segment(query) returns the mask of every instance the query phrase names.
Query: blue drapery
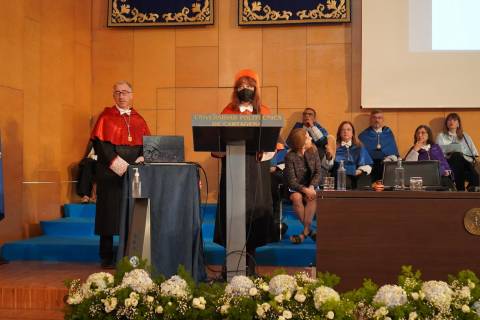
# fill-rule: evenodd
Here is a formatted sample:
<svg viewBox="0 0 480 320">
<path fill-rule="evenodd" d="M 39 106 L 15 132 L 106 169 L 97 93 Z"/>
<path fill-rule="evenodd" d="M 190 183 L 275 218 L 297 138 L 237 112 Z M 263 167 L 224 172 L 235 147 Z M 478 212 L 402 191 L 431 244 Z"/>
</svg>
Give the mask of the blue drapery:
<svg viewBox="0 0 480 320">
<path fill-rule="evenodd" d="M 194 164 L 188 164 L 170 165 L 166 164 L 150 165 L 146 164 L 134 167 L 138 168 L 142 185 L 141 189 L 142 196 L 150 199 L 151 225 L 151 263 L 155 271 L 167 277 L 176 274 L 179 265 L 183 265 L 196 281 L 200 281 L 206 279 L 203 251 L 200 214 L 200 197 L 198 169 Z M 131 196 L 131 183 L 133 175 L 133 166 L 130 166 L 124 180 L 124 193 L 122 201 L 119 253 L 119 258 L 123 257 L 129 236 L 129 228 L 133 215 L 133 202 Z"/>
<path fill-rule="evenodd" d="M 137 26 L 141 27 L 148 26 L 192 25 L 205 25 L 214 23 L 214 0 L 164 0 L 160 1 L 142 0 L 109 0 L 108 23 L 108 27 L 127 26 Z"/>
<path fill-rule="evenodd" d="M 239 0 L 239 12 L 238 16 L 240 25 L 286 24 L 300 24 L 323 23 L 350 22 L 350 0 L 260 0 Z"/>
</svg>

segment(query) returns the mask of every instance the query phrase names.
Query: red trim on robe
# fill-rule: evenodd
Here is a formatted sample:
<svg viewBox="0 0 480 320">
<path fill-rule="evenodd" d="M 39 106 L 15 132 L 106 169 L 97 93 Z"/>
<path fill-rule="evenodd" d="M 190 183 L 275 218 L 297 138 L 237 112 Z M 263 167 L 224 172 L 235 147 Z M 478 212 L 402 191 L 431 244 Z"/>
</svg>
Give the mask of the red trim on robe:
<svg viewBox="0 0 480 320">
<path fill-rule="evenodd" d="M 91 139 L 99 139 L 100 141 L 109 142 L 115 145 L 140 146 L 143 145 L 143 136 L 151 134 L 146 123 L 142 116 L 132 108 L 129 120 L 127 115 L 120 115 L 120 112 L 115 105 L 111 107 L 106 107 L 102 113 L 101 113 L 91 134 Z M 128 135 L 127 122 L 130 126 L 130 134 L 132 138 L 132 141 L 128 141 Z"/>
</svg>

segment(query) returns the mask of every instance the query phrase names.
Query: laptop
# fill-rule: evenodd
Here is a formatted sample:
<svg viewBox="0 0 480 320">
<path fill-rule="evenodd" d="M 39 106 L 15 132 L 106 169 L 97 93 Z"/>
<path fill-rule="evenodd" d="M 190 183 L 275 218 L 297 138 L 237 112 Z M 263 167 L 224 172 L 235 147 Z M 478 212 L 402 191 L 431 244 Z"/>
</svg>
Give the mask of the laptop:
<svg viewBox="0 0 480 320">
<path fill-rule="evenodd" d="M 422 161 L 403 161 L 402 164 L 405 174 L 405 187 L 409 187 L 411 177 L 422 177 L 423 181 L 423 185 L 426 190 L 437 191 L 448 190 L 448 187 L 442 186 L 441 183 L 440 168 L 439 161 L 435 160 L 424 160 Z M 395 185 L 395 169 L 397 166 L 397 162 L 384 162 L 383 183 L 386 189 L 391 188 Z"/>
<path fill-rule="evenodd" d="M 173 163 L 184 162 L 184 136 L 143 136 L 143 150 L 145 161 L 145 163 Z"/>
</svg>

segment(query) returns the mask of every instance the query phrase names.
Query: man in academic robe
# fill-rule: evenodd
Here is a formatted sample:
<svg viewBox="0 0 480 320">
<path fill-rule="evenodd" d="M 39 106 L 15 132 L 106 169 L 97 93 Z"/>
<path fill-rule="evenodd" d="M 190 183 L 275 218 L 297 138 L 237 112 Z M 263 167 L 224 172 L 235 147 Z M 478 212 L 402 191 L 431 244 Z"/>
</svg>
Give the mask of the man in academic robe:
<svg viewBox="0 0 480 320">
<path fill-rule="evenodd" d="M 314 143 L 318 150 L 321 159 L 325 153 L 327 143 L 329 142 L 327 138 L 328 134 L 327 130 L 321 126 L 319 122 L 317 122 L 316 117 L 316 110 L 310 107 L 306 107 L 302 113 L 302 122 L 296 122 L 290 133 L 297 128 L 304 128 L 308 132 L 312 139 L 313 144 Z M 290 141 L 287 138 L 287 144 L 288 146 Z"/>
<path fill-rule="evenodd" d="M 115 102 L 114 106 L 105 108 L 99 117 L 91 135 L 91 139 L 98 158 L 96 175 L 97 187 L 97 196 L 95 226 L 95 233 L 100 236 L 100 255 L 102 268 L 114 268 L 113 235 L 118 235 L 120 226 L 120 209 L 123 187 L 123 177 L 130 164 L 143 163 L 143 136 L 150 134 L 147 124 L 140 114 L 132 107 L 133 94 L 131 85 L 125 81 L 119 81 L 113 85 L 113 98 Z"/>
<path fill-rule="evenodd" d="M 364 145 L 373 161 L 371 177 L 373 183 L 374 182 L 383 179 L 383 169 L 385 161 L 396 161 L 399 155 L 394 135 L 391 129 L 384 125 L 384 116 L 382 111 L 378 110 L 373 110 L 370 115 L 370 126 L 360 133 L 359 138 L 363 145 Z"/>
</svg>

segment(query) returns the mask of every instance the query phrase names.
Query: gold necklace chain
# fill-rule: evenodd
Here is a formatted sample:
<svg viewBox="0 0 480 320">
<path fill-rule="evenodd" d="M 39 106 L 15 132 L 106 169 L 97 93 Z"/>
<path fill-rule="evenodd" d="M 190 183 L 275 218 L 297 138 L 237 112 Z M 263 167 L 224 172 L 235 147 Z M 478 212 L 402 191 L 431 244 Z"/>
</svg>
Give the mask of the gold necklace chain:
<svg viewBox="0 0 480 320">
<path fill-rule="evenodd" d="M 128 141 L 131 142 L 133 140 L 131 135 L 130 128 L 130 115 L 128 115 L 128 121 L 127 123 L 126 117 L 122 115 L 122 117 L 126 125 L 128 133 Z"/>
</svg>

